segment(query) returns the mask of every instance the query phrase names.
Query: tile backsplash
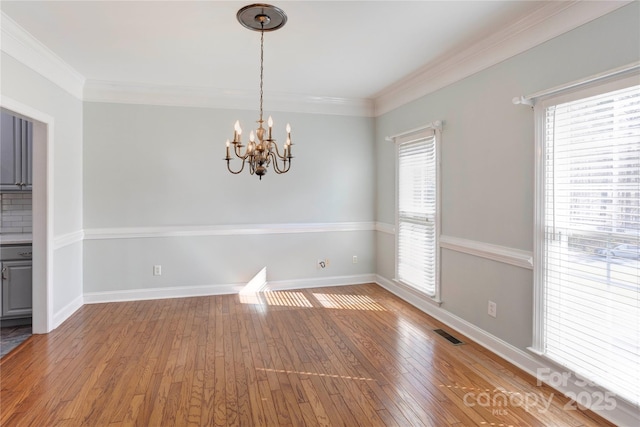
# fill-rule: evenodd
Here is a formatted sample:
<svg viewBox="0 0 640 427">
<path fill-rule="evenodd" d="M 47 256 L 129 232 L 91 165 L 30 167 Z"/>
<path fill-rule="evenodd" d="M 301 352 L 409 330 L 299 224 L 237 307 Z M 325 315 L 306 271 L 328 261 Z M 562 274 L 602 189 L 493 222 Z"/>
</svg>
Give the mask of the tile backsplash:
<svg viewBox="0 0 640 427">
<path fill-rule="evenodd" d="M 0 225 L 0 233 L 32 233 L 32 193 L 0 193 L 0 206 L 1 210 Z"/>
</svg>

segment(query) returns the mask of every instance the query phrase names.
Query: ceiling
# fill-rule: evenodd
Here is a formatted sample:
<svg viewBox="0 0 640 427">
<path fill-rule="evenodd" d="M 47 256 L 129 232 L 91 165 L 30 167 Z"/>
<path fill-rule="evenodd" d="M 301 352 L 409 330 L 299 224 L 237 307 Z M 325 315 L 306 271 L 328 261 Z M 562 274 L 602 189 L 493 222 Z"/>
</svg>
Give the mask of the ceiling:
<svg viewBox="0 0 640 427">
<path fill-rule="evenodd" d="M 265 94 L 288 94 L 341 99 L 374 99 L 394 84 L 484 40 L 542 10 L 549 2 L 535 1 L 283 1 L 272 2 L 286 12 L 289 21 L 282 29 L 265 34 Z M 251 2 L 245 1 L 24 1 L 1 0 L 1 11 L 82 75 L 88 82 L 107 82 L 123 84 L 141 84 L 243 93 L 258 90 L 260 35 L 241 26 L 236 19 L 236 10 Z"/>
</svg>

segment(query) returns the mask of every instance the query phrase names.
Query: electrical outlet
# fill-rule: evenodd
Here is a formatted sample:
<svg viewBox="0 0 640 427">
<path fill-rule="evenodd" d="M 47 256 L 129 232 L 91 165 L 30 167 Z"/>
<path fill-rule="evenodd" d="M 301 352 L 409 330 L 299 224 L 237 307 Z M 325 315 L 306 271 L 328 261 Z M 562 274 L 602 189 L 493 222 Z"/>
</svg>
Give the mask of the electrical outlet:
<svg viewBox="0 0 640 427">
<path fill-rule="evenodd" d="M 329 260 L 327 259 L 318 259 L 317 262 L 317 269 L 324 269 L 328 267 L 329 265 Z"/>
<path fill-rule="evenodd" d="M 497 317 L 497 305 L 496 303 L 492 301 L 488 301 L 488 315 L 495 318 Z"/>
<path fill-rule="evenodd" d="M 162 274 L 162 266 L 160 265 L 154 265 L 153 268 L 153 275 L 156 276 L 161 276 Z"/>
<path fill-rule="evenodd" d="M 357 264 L 358 262 L 358 257 L 354 255 L 352 258 L 352 262 L 353 264 Z"/>
</svg>

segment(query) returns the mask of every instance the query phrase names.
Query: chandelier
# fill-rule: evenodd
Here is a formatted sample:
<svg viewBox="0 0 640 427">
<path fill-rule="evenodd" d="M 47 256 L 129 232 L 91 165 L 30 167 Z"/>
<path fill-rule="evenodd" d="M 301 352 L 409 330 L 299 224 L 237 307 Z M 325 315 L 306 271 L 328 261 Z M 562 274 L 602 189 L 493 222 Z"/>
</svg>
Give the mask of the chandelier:
<svg viewBox="0 0 640 427">
<path fill-rule="evenodd" d="M 287 16 L 282 10 L 274 6 L 266 4 L 253 4 L 241 8 L 237 13 L 237 18 L 241 25 L 253 31 L 260 31 L 261 35 L 260 62 L 260 104 L 258 126 L 254 134 L 253 129 L 250 133 L 249 141 L 245 148 L 241 141 L 242 130 L 239 121 L 235 121 L 233 141 L 226 140 L 226 159 L 228 171 L 234 174 L 240 174 L 248 163 L 250 175 L 257 174 L 261 180 L 270 164 L 278 175 L 289 171 L 293 157 L 291 153 L 291 128 L 288 123 L 286 127 L 287 139 L 281 151 L 272 136 L 273 120 L 269 117 L 267 123 L 268 129 L 264 130 L 263 109 L 263 74 L 264 52 L 264 33 L 276 30 L 284 26 L 287 21 Z M 230 163 L 232 158 L 230 154 L 231 149 L 235 155 L 243 163 L 237 171 L 232 170 Z"/>
</svg>

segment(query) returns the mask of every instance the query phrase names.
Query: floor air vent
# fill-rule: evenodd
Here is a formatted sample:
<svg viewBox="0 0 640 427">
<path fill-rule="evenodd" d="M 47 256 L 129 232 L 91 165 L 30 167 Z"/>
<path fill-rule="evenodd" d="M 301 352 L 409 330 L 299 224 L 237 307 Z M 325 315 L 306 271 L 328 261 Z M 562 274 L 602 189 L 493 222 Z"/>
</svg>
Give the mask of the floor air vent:
<svg viewBox="0 0 640 427">
<path fill-rule="evenodd" d="M 461 341 L 456 338 L 445 331 L 441 329 L 435 329 L 434 332 L 440 335 L 446 339 L 454 345 L 461 345 L 465 343 Z"/>
</svg>

